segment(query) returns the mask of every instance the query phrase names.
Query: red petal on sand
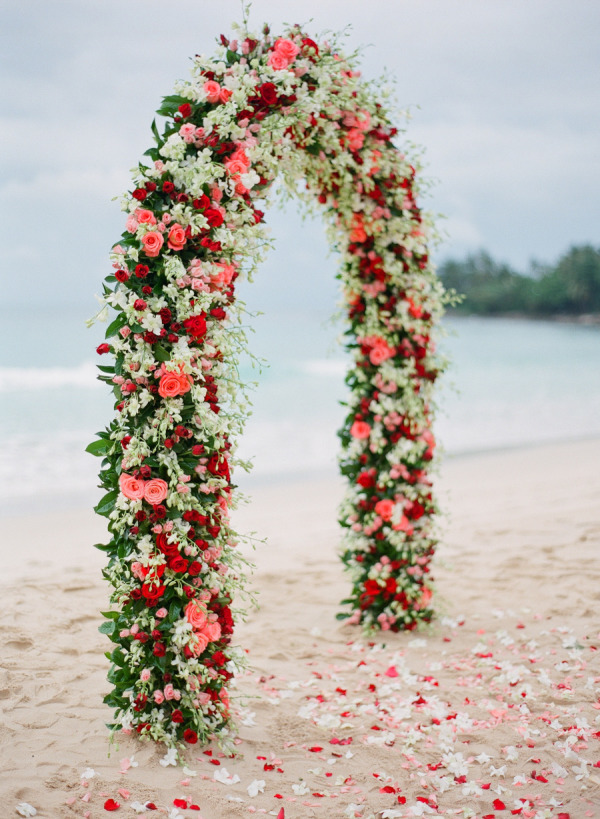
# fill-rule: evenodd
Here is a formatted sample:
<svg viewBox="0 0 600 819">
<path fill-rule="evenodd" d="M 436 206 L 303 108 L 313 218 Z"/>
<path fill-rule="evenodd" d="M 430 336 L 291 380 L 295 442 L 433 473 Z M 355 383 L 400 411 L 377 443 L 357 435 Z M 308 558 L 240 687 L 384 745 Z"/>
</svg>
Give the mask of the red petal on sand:
<svg viewBox="0 0 600 819">
<path fill-rule="evenodd" d="M 387 785 L 380 788 L 380 793 L 394 793 L 397 791 L 396 790 L 393 786 Z"/>
<path fill-rule="evenodd" d="M 189 810 L 200 811 L 200 807 L 199 806 L 195 804 L 192 804 L 189 806 Z"/>
<path fill-rule="evenodd" d="M 175 799 L 174 798 L 173 803 L 175 807 L 183 809 L 187 809 L 187 801 L 183 799 Z"/>
<path fill-rule="evenodd" d="M 320 746 L 313 746 L 307 749 L 309 750 L 309 751 L 314 753 L 318 753 L 323 751 L 323 748 Z"/>
<path fill-rule="evenodd" d="M 495 810 L 506 810 L 506 805 L 499 799 L 495 799 L 493 803 L 493 806 Z"/>
<path fill-rule="evenodd" d="M 107 811 L 115 811 L 119 809 L 120 805 L 119 803 L 112 799 L 108 799 L 104 804 L 104 809 Z"/>
<path fill-rule="evenodd" d="M 285 819 L 285 815 L 284 808 L 281 808 L 277 816 L 277 819 Z"/>
</svg>

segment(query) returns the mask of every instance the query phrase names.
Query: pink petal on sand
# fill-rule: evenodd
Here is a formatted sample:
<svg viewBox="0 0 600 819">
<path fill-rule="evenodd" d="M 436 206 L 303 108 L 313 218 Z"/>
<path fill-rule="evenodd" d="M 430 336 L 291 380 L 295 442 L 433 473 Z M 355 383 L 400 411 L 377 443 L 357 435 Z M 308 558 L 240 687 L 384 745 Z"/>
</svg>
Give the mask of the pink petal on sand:
<svg viewBox="0 0 600 819">
<path fill-rule="evenodd" d="M 398 673 L 397 669 L 393 666 L 391 666 L 386 670 L 385 675 L 392 678 L 398 677 Z"/>
</svg>

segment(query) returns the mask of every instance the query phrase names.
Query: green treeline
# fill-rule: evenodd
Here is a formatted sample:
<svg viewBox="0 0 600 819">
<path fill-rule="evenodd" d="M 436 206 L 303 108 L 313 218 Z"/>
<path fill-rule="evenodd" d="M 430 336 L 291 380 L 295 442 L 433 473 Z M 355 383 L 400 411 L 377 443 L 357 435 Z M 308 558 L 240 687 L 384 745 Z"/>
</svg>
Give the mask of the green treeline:
<svg viewBox="0 0 600 819">
<path fill-rule="evenodd" d="M 453 289 L 465 298 L 453 308 L 459 313 L 487 315 L 515 313 L 536 316 L 575 316 L 600 312 L 600 250 L 589 245 L 571 247 L 554 265 L 543 265 L 533 262 L 527 274 L 518 273 L 507 265 L 495 261 L 484 251 L 468 256 L 464 261 L 448 260 L 441 264 L 438 272 L 447 288 Z"/>
</svg>

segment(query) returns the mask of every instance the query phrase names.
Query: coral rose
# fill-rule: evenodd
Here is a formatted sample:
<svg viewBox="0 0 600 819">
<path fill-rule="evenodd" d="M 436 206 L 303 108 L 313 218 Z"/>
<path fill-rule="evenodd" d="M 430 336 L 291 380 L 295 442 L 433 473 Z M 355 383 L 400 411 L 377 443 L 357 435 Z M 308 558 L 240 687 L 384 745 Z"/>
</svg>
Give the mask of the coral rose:
<svg viewBox="0 0 600 819">
<path fill-rule="evenodd" d="M 351 436 L 357 439 L 365 439 L 369 437 L 371 431 L 371 427 L 367 422 L 361 421 L 355 421 L 352 425 L 350 432 Z"/>
<path fill-rule="evenodd" d="M 168 237 L 168 247 L 173 250 L 177 251 L 182 250 L 185 245 L 187 240 L 184 228 L 180 225 L 176 223 L 170 229 Z"/>
<path fill-rule="evenodd" d="M 163 501 L 167 497 L 168 489 L 168 485 L 163 479 L 153 479 L 145 483 L 144 492 L 144 497 L 150 504 L 155 505 Z"/>
<path fill-rule="evenodd" d="M 277 70 L 282 70 L 288 68 L 289 62 L 285 56 L 281 53 L 277 51 L 273 51 L 270 55 L 268 59 L 268 65 Z"/>
<path fill-rule="evenodd" d="M 169 371 L 163 374 L 160 380 L 158 391 L 160 396 L 164 398 L 173 397 L 187 393 L 191 389 L 192 378 L 181 371 L 178 373 Z"/>
<path fill-rule="evenodd" d="M 203 89 L 206 96 L 206 100 L 210 103 L 216 103 L 220 101 L 220 94 L 221 88 L 218 82 L 209 80 L 203 84 Z"/>
<path fill-rule="evenodd" d="M 156 224 L 156 218 L 154 214 L 151 210 L 137 208 L 134 213 L 135 217 L 139 223 L 152 224 Z"/>
<path fill-rule="evenodd" d="M 202 629 L 202 633 L 212 642 L 218 640 L 221 636 L 221 627 L 219 623 L 209 623 Z"/>
<path fill-rule="evenodd" d="M 158 391 L 160 396 L 164 398 L 175 397 L 180 394 L 181 381 L 180 380 L 180 374 L 172 372 L 167 372 L 160 379 Z"/>
<path fill-rule="evenodd" d="M 194 630 L 200 630 L 207 624 L 207 616 L 206 607 L 196 600 L 191 600 L 184 610 L 185 615 Z"/>
<path fill-rule="evenodd" d="M 143 249 L 147 256 L 152 257 L 157 257 L 164 243 L 164 239 L 161 233 L 157 231 L 150 231 L 143 236 L 141 241 L 144 247 Z"/>
<path fill-rule="evenodd" d="M 394 509 L 394 504 L 392 500 L 388 499 L 382 499 L 376 503 L 375 508 L 375 512 L 385 521 L 389 521 L 392 517 Z"/>
<path fill-rule="evenodd" d="M 208 645 L 209 641 L 207 636 L 200 632 L 194 632 L 192 639 L 190 643 L 190 647 L 193 654 L 197 657 L 201 655 L 205 650 Z"/>
<path fill-rule="evenodd" d="M 280 38 L 275 41 L 274 48 L 275 52 L 281 54 L 289 63 L 293 61 L 301 49 L 292 41 L 288 39 Z"/>
<path fill-rule="evenodd" d="M 120 489 L 122 494 L 129 499 L 134 500 L 144 498 L 145 482 L 125 473 L 122 473 L 119 478 Z"/>
</svg>

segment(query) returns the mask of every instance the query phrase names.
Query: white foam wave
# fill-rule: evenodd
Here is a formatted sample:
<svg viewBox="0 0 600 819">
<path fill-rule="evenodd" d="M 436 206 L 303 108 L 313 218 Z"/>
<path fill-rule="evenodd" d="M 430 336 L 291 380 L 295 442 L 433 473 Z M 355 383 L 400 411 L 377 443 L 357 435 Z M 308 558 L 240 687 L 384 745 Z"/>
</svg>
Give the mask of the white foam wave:
<svg viewBox="0 0 600 819">
<path fill-rule="evenodd" d="M 21 368 L 0 368 L 0 392 L 29 391 L 35 391 L 66 387 L 89 388 L 97 388 L 102 383 L 97 381 L 98 372 L 93 362 L 89 361 L 73 367 Z"/>
</svg>

